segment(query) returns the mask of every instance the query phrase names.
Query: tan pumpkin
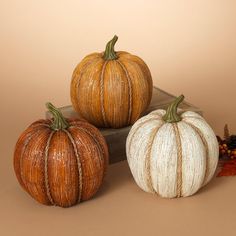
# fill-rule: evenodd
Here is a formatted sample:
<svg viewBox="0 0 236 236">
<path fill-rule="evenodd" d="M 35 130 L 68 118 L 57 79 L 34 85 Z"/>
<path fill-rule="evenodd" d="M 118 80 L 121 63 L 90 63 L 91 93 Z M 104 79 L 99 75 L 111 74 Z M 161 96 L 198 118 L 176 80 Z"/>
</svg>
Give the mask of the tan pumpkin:
<svg viewBox="0 0 236 236">
<path fill-rule="evenodd" d="M 149 105 L 152 97 L 152 89 L 153 85 L 150 71 L 144 61 L 140 58 L 123 51 L 115 52 L 114 47 L 118 37 L 114 36 L 112 40 L 107 43 L 105 52 L 99 53 L 93 53 L 85 57 L 77 66 L 73 72 L 71 86 L 71 99 L 74 109 L 85 119 L 98 127 L 106 127 L 119 128 L 132 124 L 142 115 Z"/>
<path fill-rule="evenodd" d="M 128 163 L 134 178 L 140 188 L 147 192 L 154 193 L 166 198 L 185 197 L 195 194 L 199 189 L 207 184 L 212 178 L 216 169 L 218 161 L 219 149 L 217 140 L 213 130 L 204 119 L 198 114 L 192 111 L 182 111 L 177 109 L 179 105 L 183 100 L 185 96 L 181 95 L 176 100 L 171 103 L 166 111 L 161 109 L 156 110 L 138 120 L 132 127 L 127 138 L 126 149 Z"/>
</svg>

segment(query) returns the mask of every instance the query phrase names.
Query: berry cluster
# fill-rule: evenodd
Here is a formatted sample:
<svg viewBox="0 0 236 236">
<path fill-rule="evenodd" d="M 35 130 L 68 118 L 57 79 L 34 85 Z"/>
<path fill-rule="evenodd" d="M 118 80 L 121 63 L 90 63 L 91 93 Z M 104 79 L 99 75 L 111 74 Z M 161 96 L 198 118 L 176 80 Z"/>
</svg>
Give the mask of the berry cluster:
<svg viewBox="0 0 236 236">
<path fill-rule="evenodd" d="M 232 149 L 230 149 L 227 143 L 219 143 L 219 147 L 220 155 L 221 157 L 226 156 L 232 159 L 236 159 L 236 148 Z"/>
<path fill-rule="evenodd" d="M 222 140 L 218 135 L 217 137 L 219 145 L 219 148 L 220 158 L 224 158 L 224 157 L 232 159 L 236 159 L 236 135 L 229 135 L 229 132 L 228 127 L 229 126 L 225 125 L 224 130 L 224 140 Z"/>
</svg>

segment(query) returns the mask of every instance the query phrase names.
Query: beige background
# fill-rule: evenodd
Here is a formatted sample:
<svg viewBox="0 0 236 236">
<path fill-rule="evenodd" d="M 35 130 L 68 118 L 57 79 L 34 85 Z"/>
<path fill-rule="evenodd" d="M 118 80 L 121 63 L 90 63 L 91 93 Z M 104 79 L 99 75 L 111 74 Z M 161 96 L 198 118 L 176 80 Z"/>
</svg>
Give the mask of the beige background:
<svg viewBox="0 0 236 236">
<path fill-rule="evenodd" d="M 236 197 L 235 186 L 235 179 L 217 179 L 207 189 L 192 198 L 178 201 L 158 200 L 140 191 L 133 182 L 125 163 L 112 167 L 102 194 L 96 199 L 77 207 L 66 210 L 39 206 L 19 189 L 12 168 L 12 154 L 14 145 L 18 136 L 29 123 L 44 116 L 45 102 L 50 101 L 59 106 L 70 104 L 69 87 L 72 70 L 87 53 L 103 50 L 107 41 L 116 33 L 119 37 L 116 50 L 126 50 L 143 58 L 150 67 L 155 85 L 175 95 L 184 93 L 188 101 L 202 108 L 206 118 L 217 133 L 222 133 L 224 124 L 228 123 L 232 132 L 236 132 L 235 112 L 236 64 L 236 0 L 185 0 L 160 1 L 142 0 L 130 1 L 120 0 L 98 1 L 32 0 L 0 0 L 0 81 L 1 85 L 0 102 L 1 107 L 0 148 L 1 152 L 0 165 L 0 195 L 1 199 L 0 230 L 6 235 L 20 235 L 31 232 L 29 227 L 34 226 L 33 235 L 38 235 L 45 230 L 62 236 L 67 231 L 95 235 L 95 232 L 107 235 L 131 232 L 139 234 L 165 232 L 167 236 L 172 233 L 186 235 L 193 232 L 203 235 L 205 231 L 219 235 L 228 230 L 228 235 L 233 235 L 232 226 L 236 212 L 235 201 Z"/>
</svg>

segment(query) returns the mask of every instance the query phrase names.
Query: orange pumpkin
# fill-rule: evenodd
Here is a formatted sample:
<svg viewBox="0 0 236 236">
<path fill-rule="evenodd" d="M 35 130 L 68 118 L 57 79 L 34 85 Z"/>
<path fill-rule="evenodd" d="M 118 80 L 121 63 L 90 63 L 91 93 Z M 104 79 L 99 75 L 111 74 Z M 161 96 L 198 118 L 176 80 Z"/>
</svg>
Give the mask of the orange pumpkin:
<svg viewBox="0 0 236 236">
<path fill-rule="evenodd" d="M 151 74 L 148 67 L 142 59 L 136 56 L 124 51 L 115 52 L 114 47 L 118 37 L 114 36 L 112 40 L 107 43 L 105 52 L 99 53 L 93 53 L 87 56 L 78 64 L 73 73 L 71 84 L 71 99 L 74 109 L 85 119 L 98 127 L 106 127 L 119 128 L 133 124 L 144 112 L 150 104 L 153 86 Z"/>
<path fill-rule="evenodd" d="M 93 126 L 86 121 L 81 119 L 69 120 L 64 118 L 59 110 L 58 110 L 50 103 L 47 105 L 54 118 L 53 120 L 39 120 L 30 125 L 22 134 L 19 138 L 15 148 L 14 157 L 14 167 L 17 178 L 23 189 L 31 195 L 34 199 L 43 204 L 50 205 L 55 205 L 63 207 L 68 207 L 80 202 L 87 200 L 93 196 L 98 190 L 102 183 L 108 163 L 108 150 L 105 140 L 99 131 Z"/>
</svg>

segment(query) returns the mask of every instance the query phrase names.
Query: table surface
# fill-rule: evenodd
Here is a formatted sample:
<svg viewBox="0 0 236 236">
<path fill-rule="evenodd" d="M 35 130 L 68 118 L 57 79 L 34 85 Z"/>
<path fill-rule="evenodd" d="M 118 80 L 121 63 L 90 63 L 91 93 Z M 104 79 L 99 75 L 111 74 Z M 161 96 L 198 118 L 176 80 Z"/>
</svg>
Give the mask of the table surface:
<svg viewBox="0 0 236 236">
<path fill-rule="evenodd" d="M 72 235 L 93 236 L 119 236 L 147 235 L 150 236 L 158 234 L 162 236 L 174 235 L 189 236 L 202 235 L 213 236 L 235 236 L 234 222 L 236 217 L 236 177 L 227 177 L 215 178 L 195 195 L 187 198 L 175 199 L 163 199 L 155 195 L 143 192 L 135 183 L 130 172 L 126 161 L 115 164 L 109 166 L 107 175 L 104 184 L 96 196 L 92 199 L 88 201 L 67 209 L 56 207 L 52 207 L 41 205 L 35 201 L 26 193 L 22 189 L 19 185 L 16 179 L 13 168 L 13 152 L 15 143 L 19 135 L 25 128 L 26 118 L 33 117 L 33 113 L 26 113 L 19 119 L 15 119 L 21 115 L 16 109 L 13 109 L 10 116 L 2 116 L 1 120 L 0 157 L 0 236 L 40 236 L 44 235 L 57 236 L 68 236 Z"/>
<path fill-rule="evenodd" d="M 0 193 L 1 199 L 0 207 L 1 211 L 0 216 L 0 235 L 8 236 L 49 235 L 81 235 L 85 236 L 96 235 L 110 235 L 114 236 L 119 235 L 125 236 L 136 235 L 189 235 L 193 236 L 198 235 L 236 235 L 234 224 L 236 213 L 236 177 L 227 177 L 215 178 L 195 195 L 190 197 L 178 199 L 164 199 L 152 194 L 143 192 L 135 183 L 129 170 L 127 162 L 123 161 L 109 166 L 108 172 L 104 184 L 96 196 L 92 199 L 70 208 L 63 208 L 41 205 L 32 199 L 21 189 L 16 180 L 12 171 L 8 178 L 7 184 L 1 183 Z"/>
</svg>

